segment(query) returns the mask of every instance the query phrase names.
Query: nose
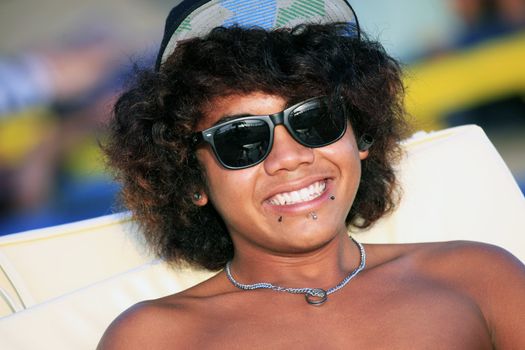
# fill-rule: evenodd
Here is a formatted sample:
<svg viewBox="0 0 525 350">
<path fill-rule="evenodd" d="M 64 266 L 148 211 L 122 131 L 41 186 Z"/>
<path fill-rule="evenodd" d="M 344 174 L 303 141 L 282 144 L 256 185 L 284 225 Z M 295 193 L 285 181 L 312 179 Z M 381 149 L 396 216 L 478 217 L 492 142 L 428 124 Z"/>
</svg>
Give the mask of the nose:
<svg viewBox="0 0 525 350">
<path fill-rule="evenodd" d="M 308 164 L 314 162 L 314 153 L 313 149 L 304 146 L 300 144 L 291 136 L 283 125 L 277 125 L 274 130 L 274 137 L 272 149 L 270 153 L 264 162 L 264 168 L 268 174 L 274 174 L 282 170 L 292 171 L 304 164 Z"/>
</svg>

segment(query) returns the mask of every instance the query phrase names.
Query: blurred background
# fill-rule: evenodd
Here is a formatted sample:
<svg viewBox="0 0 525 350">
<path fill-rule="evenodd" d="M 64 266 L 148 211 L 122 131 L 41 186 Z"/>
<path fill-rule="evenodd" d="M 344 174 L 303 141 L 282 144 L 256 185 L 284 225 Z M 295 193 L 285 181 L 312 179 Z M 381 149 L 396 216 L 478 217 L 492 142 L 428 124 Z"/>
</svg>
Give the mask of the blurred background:
<svg viewBox="0 0 525 350">
<path fill-rule="evenodd" d="M 116 197 L 118 187 L 105 167 L 98 143 L 104 136 L 103 124 L 107 119 L 115 99 L 126 85 L 134 66 L 151 66 L 162 35 L 165 16 L 177 1 L 157 0 L 32 0 L 0 0 L 0 235 L 79 220 L 112 213 L 117 210 Z M 403 62 L 407 91 L 406 104 L 415 128 L 430 131 L 452 126 L 473 123 L 482 126 L 507 163 L 521 188 L 525 193 L 525 0 L 352 0 L 362 26 L 371 37 L 380 40 L 391 54 Z"/>
</svg>

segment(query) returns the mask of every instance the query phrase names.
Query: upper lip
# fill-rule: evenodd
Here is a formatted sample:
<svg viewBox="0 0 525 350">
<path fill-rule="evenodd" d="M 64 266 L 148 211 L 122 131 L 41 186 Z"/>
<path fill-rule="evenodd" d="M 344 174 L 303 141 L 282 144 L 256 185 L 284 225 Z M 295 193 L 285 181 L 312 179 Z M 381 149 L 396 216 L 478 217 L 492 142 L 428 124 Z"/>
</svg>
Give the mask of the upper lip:
<svg viewBox="0 0 525 350">
<path fill-rule="evenodd" d="M 324 181 L 331 178 L 328 176 L 322 176 L 318 175 L 316 176 L 312 176 L 291 181 L 287 181 L 286 183 L 277 185 L 278 186 L 273 187 L 271 192 L 267 195 L 264 201 L 267 201 L 276 195 L 282 193 L 288 192 L 292 192 L 307 187 L 312 184 L 319 181 Z"/>
</svg>

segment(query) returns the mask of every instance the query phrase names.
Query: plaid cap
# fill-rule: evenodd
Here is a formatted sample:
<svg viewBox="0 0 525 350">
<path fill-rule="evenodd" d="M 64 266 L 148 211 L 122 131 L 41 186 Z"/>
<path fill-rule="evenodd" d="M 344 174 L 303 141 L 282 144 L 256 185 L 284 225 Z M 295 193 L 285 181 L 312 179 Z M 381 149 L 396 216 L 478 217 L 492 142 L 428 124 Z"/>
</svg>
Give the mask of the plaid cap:
<svg viewBox="0 0 525 350">
<path fill-rule="evenodd" d="M 166 21 L 164 35 L 157 58 L 155 69 L 159 70 L 161 65 L 174 50 L 178 42 L 190 38 L 202 36 L 210 32 L 214 27 L 237 25 L 243 27 L 259 27 L 267 30 L 286 27 L 291 27 L 303 23 L 315 23 L 319 24 L 337 22 L 348 23 L 355 28 L 356 36 L 360 35 L 358 20 L 353 9 L 346 0 L 184 0 L 172 9 Z"/>
</svg>

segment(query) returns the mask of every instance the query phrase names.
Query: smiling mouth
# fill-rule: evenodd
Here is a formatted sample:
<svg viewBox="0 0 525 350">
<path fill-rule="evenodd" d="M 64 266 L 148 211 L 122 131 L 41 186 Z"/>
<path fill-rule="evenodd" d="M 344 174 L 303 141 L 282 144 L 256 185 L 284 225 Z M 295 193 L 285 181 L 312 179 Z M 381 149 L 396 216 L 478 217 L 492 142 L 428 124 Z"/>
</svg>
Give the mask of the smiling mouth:
<svg viewBox="0 0 525 350">
<path fill-rule="evenodd" d="M 318 181 L 304 188 L 295 191 L 287 192 L 280 193 L 267 200 L 272 205 L 281 206 L 285 205 L 289 205 L 306 202 L 313 200 L 319 197 L 323 194 L 326 189 L 326 180 L 321 180 L 323 181 Z"/>
</svg>

